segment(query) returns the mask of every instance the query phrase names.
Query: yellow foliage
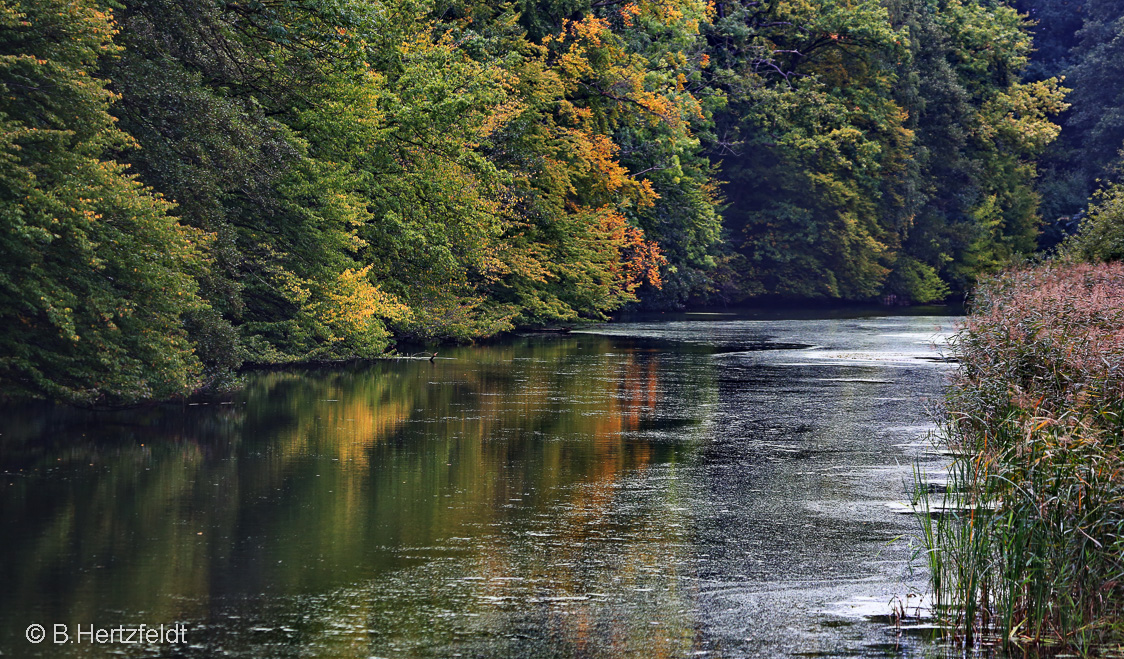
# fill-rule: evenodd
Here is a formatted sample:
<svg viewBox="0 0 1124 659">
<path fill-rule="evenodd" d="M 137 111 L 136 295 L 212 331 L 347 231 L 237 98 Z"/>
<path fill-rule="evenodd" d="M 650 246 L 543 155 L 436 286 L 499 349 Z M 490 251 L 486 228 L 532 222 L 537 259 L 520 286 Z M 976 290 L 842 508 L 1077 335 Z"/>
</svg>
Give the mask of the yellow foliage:
<svg viewBox="0 0 1124 659">
<path fill-rule="evenodd" d="M 374 319 L 385 319 L 398 322 L 406 321 L 411 311 L 394 296 L 381 290 L 370 282 L 368 274 L 372 266 L 369 265 L 358 270 L 350 268 L 343 271 L 337 278 L 331 290 L 327 291 L 326 299 L 317 306 L 317 318 L 329 327 L 341 329 L 344 335 L 359 333 Z"/>
</svg>

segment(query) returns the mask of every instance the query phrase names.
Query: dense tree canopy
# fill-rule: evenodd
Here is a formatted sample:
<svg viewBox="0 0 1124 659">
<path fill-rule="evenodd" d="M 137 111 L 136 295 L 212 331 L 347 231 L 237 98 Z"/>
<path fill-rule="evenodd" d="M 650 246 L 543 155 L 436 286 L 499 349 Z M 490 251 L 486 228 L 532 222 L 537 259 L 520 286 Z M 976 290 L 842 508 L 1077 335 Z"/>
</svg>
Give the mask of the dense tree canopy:
<svg viewBox="0 0 1124 659">
<path fill-rule="evenodd" d="M 1120 177 L 1124 144 L 1124 4 L 1113 0 L 1019 0 L 1015 5 L 1035 21 L 1032 30 L 1036 48 L 1026 73 L 1028 80 L 1038 80 L 1048 76 L 1065 77 L 1064 85 L 1072 89 L 1067 99 L 1072 106 L 1061 117 L 1062 134 L 1046 153 L 1041 164 L 1041 214 L 1048 223 L 1042 237 L 1043 246 L 1051 246 L 1076 227 L 1075 215 L 1079 216 L 1088 205 L 1089 194 Z"/>
<path fill-rule="evenodd" d="M 77 402 L 116 401 L 169 396 L 199 385 L 199 365 L 187 338 L 180 315 L 204 310 L 193 275 L 203 269 L 198 253 L 206 236 L 179 226 L 169 214 L 171 204 L 130 176 L 125 165 L 106 158 L 107 153 L 135 147 L 131 137 L 116 128 L 108 110 L 114 94 L 93 74 L 99 58 L 115 53 L 111 16 L 91 3 L 49 3 L 33 1 L 0 5 L 0 215 L 3 226 L 0 243 L 0 378 L 9 390 Z"/>
<path fill-rule="evenodd" d="M 1042 198 L 1053 213 L 1066 193 L 1082 201 L 1121 147 L 1120 11 L 1108 0 L 1082 0 L 1070 14 L 1056 0 L 803 0 L 185 0 L 0 0 L 0 128 L 2 132 L 0 258 L 0 379 L 5 390 L 90 403 L 119 403 L 223 385 L 241 364 L 377 356 L 401 340 L 475 339 L 518 327 L 603 318 L 627 305 L 655 308 L 773 298 L 934 302 L 967 288 L 978 274 L 1036 246 Z"/>
</svg>

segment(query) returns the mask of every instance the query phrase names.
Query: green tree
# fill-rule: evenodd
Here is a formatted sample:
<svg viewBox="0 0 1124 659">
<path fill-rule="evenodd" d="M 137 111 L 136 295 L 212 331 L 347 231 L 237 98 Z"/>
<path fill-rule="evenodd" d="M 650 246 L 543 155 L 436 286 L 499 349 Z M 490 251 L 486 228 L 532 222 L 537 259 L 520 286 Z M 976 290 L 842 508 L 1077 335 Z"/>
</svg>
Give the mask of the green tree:
<svg viewBox="0 0 1124 659">
<path fill-rule="evenodd" d="M 355 191 L 353 163 L 321 156 L 317 135 L 305 125 L 310 109 L 332 102 L 327 96 L 340 90 L 337 77 L 360 66 L 362 55 L 359 36 L 365 23 L 356 3 L 309 2 L 229 3 L 124 0 L 120 11 L 125 54 L 105 69 L 123 98 L 115 109 L 121 124 L 144 148 L 119 155 L 133 163 L 141 179 L 173 198 L 181 221 L 216 235 L 209 249 L 211 266 L 198 275 L 203 295 L 213 303 L 214 312 L 193 316 L 190 330 L 210 373 L 218 377 L 247 360 L 257 362 L 368 357 L 381 353 L 391 341 L 383 320 L 402 315 L 398 302 L 375 286 L 358 255 L 364 244 L 357 234 L 372 216 L 367 199 Z M 345 319 L 335 300 L 355 294 L 371 303 L 352 306 L 353 318 Z M 358 271 L 372 290 L 356 291 Z"/>
<path fill-rule="evenodd" d="M 115 97 L 94 74 L 98 58 L 115 56 L 113 19 L 93 1 L 27 0 L 0 4 L 0 257 L 0 379 L 6 391 L 54 398 L 81 404 L 117 404 L 188 393 L 199 385 L 200 366 L 187 339 L 180 313 L 204 309 L 191 274 L 204 267 L 198 254 L 206 236 L 180 226 L 169 212 L 170 204 L 136 181 L 122 165 L 103 158 L 107 152 L 131 148 L 134 142 L 115 126 L 108 110 Z"/>
<path fill-rule="evenodd" d="M 1113 166 L 1118 163 L 1124 143 L 1124 5 L 1113 0 L 1086 0 L 1083 11 L 1084 21 L 1081 30 L 1076 33 L 1080 43 L 1073 49 L 1073 65 L 1066 80 L 1073 88 L 1072 101 L 1073 105 L 1065 124 L 1078 163 L 1088 180 L 1093 181 L 1110 175 Z"/>
<path fill-rule="evenodd" d="M 1115 184 L 1096 192 L 1091 198 L 1088 214 L 1082 223 L 1079 232 L 1067 240 L 1061 247 L 1061 253 L 1064 257 L 1081 261 L 1100 262 L 1118 261 L 1124 259 L 1124 184 Z"/>
<path fill-rule="evenodd" d="M 903 68 L 902 79 L 911 82 L 897 93 L 911 120 L 906 125 L 915 132 L 917 174 L 910 208 L 912 220 L 903 237 L 903 251 L 914 260 L 903 262 L 911 269 L 918 263 L 934 271 L 955 290 L 966 290 L 980 272 L 992 271 L 1016 253 L 1028 253 L 1034 250 L 1039 223 L 1037 194 L 1034 188 L 1037 158 L 1058 135 L 1059 127 L 1050 120 L 1064 109 L 1063 90 L 1055 79 L 1024 83 L 1019 80 L 1031 48 L 1027 22 L 1009 7 L 966 0 L 907 0 L 895 5 L 895 19 L 909 31 L 913 59 Z"/>
<path fill-rule="evenodd" d="M 1064 238 L 1076 223 L 1073 218 L 1087 205 L 1090 193 L 1102 184 L 1097 181 L 1117 178 L 1121 149 L 1124 145 L 1124 82 L 1124 6 L 1112 0 L 1021 0 L 1016 5 L 1034 20 L 1035 49 L 1025 73 L 1027 80 L 1036 81 L 1051 76 L 1065 76 L 1065 86 L 1073 88 L 1068 98 L 1072 106 L 1061 118 L 1062 134 L 1040 160 L 1042 208 L 1044 218 L 1050 222 L 1040 242 L 1042 247 L 1049 248 Z"/>
<path fill-rule="evenodd" d="M 724 3 L 710 35 L 716 62 L 715 83 L 724 86 L 731 101 L 719 121 L 718 134 L 731 136 L 718 145 L 731 152 L 723 158 L 730 208 L 727 213 L 731 241 L 741 254 L 733 262 L 744 295 L 777 295 L 786 297 L 867 299 L 879 294 L 897 249 L 896 225 L 903 221 L 898 197 L 911 135 L 902 125 L 905 117 L 890 95 L 896 77 L 892 64 L 905 55 L 905 37 L 892 27 L 887 11 L 878 2 L 768 2 Z"/>
</svg>

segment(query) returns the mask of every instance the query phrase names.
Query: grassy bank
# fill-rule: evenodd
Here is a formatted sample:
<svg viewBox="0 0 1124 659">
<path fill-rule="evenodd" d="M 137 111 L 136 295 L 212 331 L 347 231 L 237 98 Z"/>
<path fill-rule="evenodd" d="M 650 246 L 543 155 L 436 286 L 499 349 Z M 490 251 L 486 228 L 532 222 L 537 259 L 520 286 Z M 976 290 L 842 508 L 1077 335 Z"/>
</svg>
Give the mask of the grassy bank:
<svg viewBox="0 0 1124 659">
<path fill-rule="evenodd" d="M 968 643 L 989 639 L 1014 642 L 1031 648 L 1060 647 L 1086 655 L 1119 652 L 1124 639 L 1124 461 L 1120 450 L 1124 431 L 1124 265 L 1046 265 L 1014 269 L 980 285 L 966 324 L 953 343 L 961 365 L 947 397 L 942 438 L 953 457 L 947 494 L 930 494 L 921 501 L 933 514 L 921 516 L 938 612 L 948 617 L 957 637 Z"/>
</svg>

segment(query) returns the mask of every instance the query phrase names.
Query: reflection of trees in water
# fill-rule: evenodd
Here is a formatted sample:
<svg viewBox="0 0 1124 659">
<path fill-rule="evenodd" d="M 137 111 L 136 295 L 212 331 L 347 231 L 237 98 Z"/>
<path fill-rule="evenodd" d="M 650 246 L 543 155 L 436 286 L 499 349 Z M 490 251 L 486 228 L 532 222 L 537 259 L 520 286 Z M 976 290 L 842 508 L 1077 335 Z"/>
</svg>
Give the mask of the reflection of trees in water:
<svg viewBox="0 0 1124 659">
<path fill-rule="evenodd" d="M 580 596 L 606 575 L 602 567 L 589 574 L 573 567 L 590 564 L 582 557 L 609 532 L 621 480 L 654 462 L 674 459 L 677 447 L 638 441 L 629 434 L 652 422 L 668 394 L 660 372 L 660 354 L 611 347 L 606 339 L 572 338 L 457 351 L 455 360 L 386 362 L 330 370 L 257 374 L 233 404 L 148 409 L 107 416 L 65 411 L 48 417 L 36 410 L 3 448 L 2 463 L 42 474 L 5 485 L 3 524 L 16 541 L 2 552 L 6 573 L 2 609 L 17 610 L 31 602 L 60 609 L 59 620 L 98 621 L 109 611 L 145 611 L 145 623 L 207 618 L 211 605 L 252 594 L 287 596 L 328 591 L 435 558 L 432 549 L 453 536 L 467 536 L 559 507 L 559 491 L 568 492 L 562 515 L 551 520 L 559 544 L 538 552 L 504 533 L 493 534 L 495 543 L 465 546 L 479 575 L 540 574 L 557 594 Z M 638 516 L 629 536 L 646 539 L 615 551 L 612 570 L 626 580 L 646 578 L 641 566 L 663 564 L 683 543 L 665 512 Z M 591 602 L 573 606 L 564 621 L 570 630 L 596 629 L 598 612 Z M 331 605 L 302 624 L 299 634 L 320 637 L 333 618 Z M 375 606 L 361 597 L 349 599 L 348 616 Z M 704 395 L 695 390 L 674 392 L 679 397 Z"/>
</svg>

